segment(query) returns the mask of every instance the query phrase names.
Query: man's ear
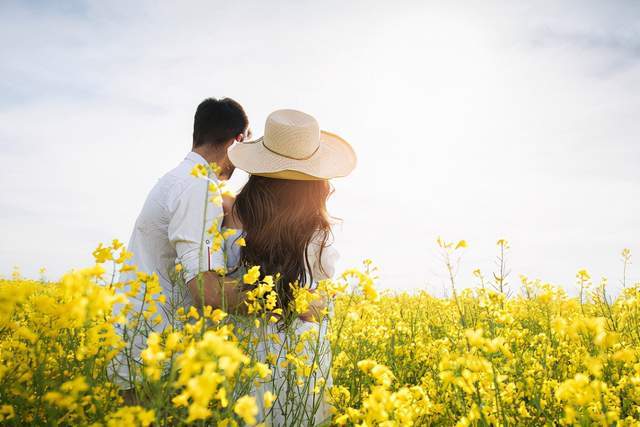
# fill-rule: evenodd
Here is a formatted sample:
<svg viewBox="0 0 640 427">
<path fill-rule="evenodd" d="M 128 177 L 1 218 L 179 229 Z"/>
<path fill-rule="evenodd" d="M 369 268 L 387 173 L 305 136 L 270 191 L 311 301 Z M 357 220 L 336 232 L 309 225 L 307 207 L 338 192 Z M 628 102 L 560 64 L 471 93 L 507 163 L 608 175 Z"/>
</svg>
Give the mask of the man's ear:
<svg viewBox="0 0 640 427">
<path fill-rule="evenodd" d="M 229 140 L 224 144 L 223 149 L 223 150 L 226 154 L 226 152 L 233 144 L 237 142 L 237 140 L 238 139 L 234 138 Z"/>
<path fill-rule="evenodd" d="M 235 142 L 242 142 L 244 140 L 245 136 L 243 133 L 238 134 L 235 138 Z"/>
</svg>

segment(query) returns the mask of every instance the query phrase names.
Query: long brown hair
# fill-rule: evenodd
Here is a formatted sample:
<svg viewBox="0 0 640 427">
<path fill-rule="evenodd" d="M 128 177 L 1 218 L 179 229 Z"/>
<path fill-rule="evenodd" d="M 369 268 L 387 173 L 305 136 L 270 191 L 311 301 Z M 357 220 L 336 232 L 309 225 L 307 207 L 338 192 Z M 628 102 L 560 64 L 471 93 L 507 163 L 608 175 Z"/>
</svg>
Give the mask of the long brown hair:
<svg viewBox="0 0 640 427">
<path fill-rule="evenodd" d="M 311 263 L 308 254 L 308 248 L 312 240 L 320 244 L 319 258 L 331 235 L 331 222 L 326 207 L 326 200 L 332 192 L 329 182 L 322 180 L 296 180 L 280 179 L 251 175 L 248 181 L 237 196 L 233 208 L 233 213 L 242 224 L 245 235 L 246 246 L 242 248 L 239 265 L 247 267 L 259 265 L 263 276 L 280 274 L 280 279 L 275 283 L 281 305 L 286 310 L 292 298 L 292 292 L 289 285 L 296 282 L 302 285 L 313 283 Z"/>
</svg>

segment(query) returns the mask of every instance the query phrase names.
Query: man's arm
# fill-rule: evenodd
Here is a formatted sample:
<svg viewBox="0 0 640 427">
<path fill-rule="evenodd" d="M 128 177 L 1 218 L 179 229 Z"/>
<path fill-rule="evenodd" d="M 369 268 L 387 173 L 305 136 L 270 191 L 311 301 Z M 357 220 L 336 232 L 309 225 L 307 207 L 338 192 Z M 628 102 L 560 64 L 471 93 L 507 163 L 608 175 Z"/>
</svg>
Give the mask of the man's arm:
<svg viewBox="0 0 640 427">
<path fill-rule="evenodd" d="M 168 229 L 168 236 L 170 241 L 175 248 L 178 262 L 182 263 L 184 278 L 195 305 L 200 308 L 208 304 L 214 308 L 234 308 L 239 305 L 240 297 L 240 290 L 234 283 L 224 284 L 224 279 L 214 271 L 225 269 L 225 260 L 222 248 L 214 246 L 212 233 L 219 233 L 223 215 L 222 207 L 210 201 L 211 197 L 216 195 L 208 191 L 209 184 L 205 179 L 193 178 L 184 188 L 180 188 L 169 207 L 171 216 Z"/>
<path fill-rule="evenodd" d="M 221 309 L 227 312 L 239 314 L 240 313 L 246 313 L 245 294 L 237 280 L 224 278 L 211 271 L 207 271 L 195 277 L 188 282 L 187 285 L 196 306 L 200 307 L 208 305 L 215 309 Z"/>
<path fill-rule="evenodd" d="M 246 314 L 247 307 L 244 303 L 246 295 L 241 286 L 236 279 L 223 278 L 214 272 L 206 272 L 199 276 L 194 278 L 187 283 L 188 288 L 191 293 L 194 303 L 197 307 L 210 306 L 214 309 L 220 309 L 226 312 L 236 314 Z M 317 321 L 323 317 L 322 312 L 327 308 L 327 303 L 326 298 L 322 297 L 310 302 L 308 310 L 306 312 L 299 314 L 299 318 L 304 321 Z"/>
</svg>

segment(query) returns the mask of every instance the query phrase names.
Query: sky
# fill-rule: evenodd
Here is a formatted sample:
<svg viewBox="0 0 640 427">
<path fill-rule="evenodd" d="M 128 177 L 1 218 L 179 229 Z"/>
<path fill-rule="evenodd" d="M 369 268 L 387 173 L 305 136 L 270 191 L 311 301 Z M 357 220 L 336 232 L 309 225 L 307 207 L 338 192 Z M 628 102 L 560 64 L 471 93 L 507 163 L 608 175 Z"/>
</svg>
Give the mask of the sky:
<svg viewBox="0 0 640 427">
<path fill-rule="evenodd" d="M 26 276 L 37 276 L 38 268 L 46 266 L 49 279 L 91 262 L 90 252 L 100 241 L 127 240 L 146 195 L 159 177 L 179 163 L 190 149 L 193 114 L 198 103 L 206 97 L 233 97 L 246 108 L 255 135 L 261 135 L 266 115 L 279 108 L 293 108 L 315 115 L 322 128 L 348 139 L 358 154 L 358 167 L 351 176 L 333 181 L 336 191 L 329 203 L 330 212 L 342 221 L 334 228 L 341 269 L 357 265 L 367 257 L 380 267 L 379 286 L 398 291 L 426 290 L 438 296 L 446 291 L 446 276 L 435 238 L 467 241 L 457 275 L 459 286 L 474 286 L 473 270 L 478 267 L 488 275 L 495 269 L 496 241 L 503 238 L 511 242 L 507 257 L 511 287 L 518 289 L 520 274 L 559 285 L 574 293 L 576 271 L 586 267 L 596 281 L 605 275 L 615 291 L 622 278 L 621 249 L 628 248 L 640 258 L 640 3 L 635 1 L 494 1 L 472 2 L 450 1 L 193 1 L 189 2 L 123 1 L 4 1 L 0 3 L 0 274 L 8 275 L 18 265 Z M 630 280 L 640 280 L 640 261 L 630 266 Z M 238 189 L 246 177 L 237 172 L 230 183 Z"/>
</svg>

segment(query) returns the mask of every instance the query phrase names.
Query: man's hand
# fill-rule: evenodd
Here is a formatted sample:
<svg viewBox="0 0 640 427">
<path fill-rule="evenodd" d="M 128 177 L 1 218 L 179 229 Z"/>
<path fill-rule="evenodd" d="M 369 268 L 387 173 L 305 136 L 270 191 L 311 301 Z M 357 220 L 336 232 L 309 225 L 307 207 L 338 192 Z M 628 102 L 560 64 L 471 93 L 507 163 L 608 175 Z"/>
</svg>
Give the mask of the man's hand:
<svg viewBox="0 0 640 427">
<path fill-rule="evenodd" d="M 323 316 L 323 312 L 327 306 L 327 301 L 325 297 L 321 297 L 314 300 L 309 303 L 309 307 L 307 311 L 299 315 L 299 318 L 304 321 L 319 321 Z"/>
<path fill-rule="evenodd" d="M 236 314 L 242 314 L 246 313 L 246 304 L 243 303 L 246 299 L 246 293 L 242 288 L 241 283 L 236 279 L 225 278 L 220 276 L 214 272 L 209 271 L 202 274 L 200 279 L 197 277 L 189 281 L 187 285 L 191 293 L 194 302 L 197 307 L 202 307 L 208 305 L 215 309 L 220 309 L 226 312 Z M 327 301 L 323 296 L 310 302 L 308 310 L 297 317 L 304 321 L 319 321 L 323 316 L 323 312 L 327 306 Z"/>
<path fill-rule="evenodd" d="M 200 277 L 196 277 L 188 282 L 187 285 L 191 293 L 194 302 L 197 307 L 202 307 L 208 305 L 215 309 L 221 309 L 227 312 L 239 314 L 245 312 L 246 306 L 244 303 L 246 295 L 238 281 L 234 279 L 225 278 L 212 271 L 201 273 Z"/>
</svg>

